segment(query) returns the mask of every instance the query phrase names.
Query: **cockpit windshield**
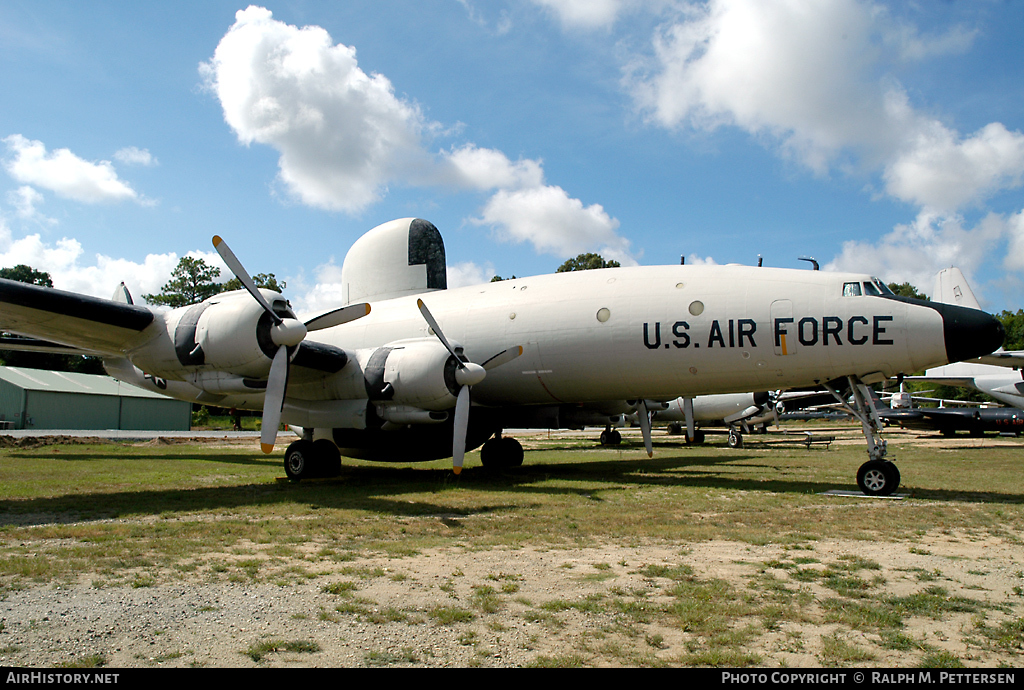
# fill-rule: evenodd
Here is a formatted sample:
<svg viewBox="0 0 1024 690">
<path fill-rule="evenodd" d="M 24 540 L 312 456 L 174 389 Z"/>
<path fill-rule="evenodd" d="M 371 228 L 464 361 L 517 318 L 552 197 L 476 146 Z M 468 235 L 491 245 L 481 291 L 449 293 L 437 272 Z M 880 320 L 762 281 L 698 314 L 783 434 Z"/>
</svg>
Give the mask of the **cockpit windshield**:
<svg viewBox="0 0 1024 690">
<path fill-rule="evenodd" d="M 869 281 L 859 282 L 850 282 L 844 283 L 843 290 L 843 296 L 878 295 L 893 295 L 894 293 L 880 279 L 872 277 Z"/>
</svg>

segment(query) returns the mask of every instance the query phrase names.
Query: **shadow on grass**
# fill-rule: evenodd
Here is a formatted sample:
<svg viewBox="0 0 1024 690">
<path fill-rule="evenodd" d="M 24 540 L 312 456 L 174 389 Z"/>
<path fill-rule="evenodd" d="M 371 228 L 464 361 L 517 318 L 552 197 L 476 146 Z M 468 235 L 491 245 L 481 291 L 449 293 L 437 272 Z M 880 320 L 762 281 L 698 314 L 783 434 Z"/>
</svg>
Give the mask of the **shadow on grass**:
<svg viewBox="0 0 1024 690">
<path fill-rule="evenodd" d="M 779 464 L 749 464 L 751 460 L 764 461 L 764 457 L 743 454 L 713 455 L 693 451 L 675 457 L 547 463 L 540 459 L 515 469 L 499 472 L 469 466 L 458 478 L 445 467 L 345 466 L 340 477 L 294 483 L 269 482 L 220 487 L 82 493 L 42 498 L 0 500 L 0 525 L 30 526 L 133 516 L 158 515 L 168 512 L 206 511 L 297 504 L 320 508 L 368 511 L 400 517 L 432 515 L 462 516 L 511 512 L 536 506 L 529 496 L 580 496 L 602 502 L 601 494 L 647 486 L 653 486 L 798 494 L 817 494 L 836 488 L 835 482 L 725 477 L 723 465 L 744 461 L 743 469 L 762 467 L 777 471 Z M 1024 494 L 946 490 L 915 490 L 914 497 L 928 500 L 1012 504 L 1024 504 Z M 469 510 L 430 500 L 401 498 L 408 495 L 452 491 L 467 490 L 505 495 L 501 502 L 482 501 Z M 226 454 L 216 461 L 260 465 L 270 460 Z M 177 459 L 181 456 L 158 455 L 145 458 Z M 595 482 L 593 487 L 580 487 L 581 482 Z M 569 482 L 571 486 L 557 486 L 558 482 Z"/>
</svg>

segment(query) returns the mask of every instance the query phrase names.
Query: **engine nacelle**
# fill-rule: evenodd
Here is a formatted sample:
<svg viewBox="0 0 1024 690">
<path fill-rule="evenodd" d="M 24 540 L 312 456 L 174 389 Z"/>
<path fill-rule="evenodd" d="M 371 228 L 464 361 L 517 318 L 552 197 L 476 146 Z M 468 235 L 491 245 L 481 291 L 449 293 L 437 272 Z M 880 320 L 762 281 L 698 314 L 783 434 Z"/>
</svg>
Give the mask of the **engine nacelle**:
<svg viewBox="0 0 1024 690">
<path fill-rule="evenodd" d="M 428 410 L 446 410 L 455 407 L 459 386 L 455 379 L 456 360 L 436 338 L 419 338 L 392 342 L 374 351 L 363 366 L 367 394 L 371 401 L 386 402 Z"/>
</svg>

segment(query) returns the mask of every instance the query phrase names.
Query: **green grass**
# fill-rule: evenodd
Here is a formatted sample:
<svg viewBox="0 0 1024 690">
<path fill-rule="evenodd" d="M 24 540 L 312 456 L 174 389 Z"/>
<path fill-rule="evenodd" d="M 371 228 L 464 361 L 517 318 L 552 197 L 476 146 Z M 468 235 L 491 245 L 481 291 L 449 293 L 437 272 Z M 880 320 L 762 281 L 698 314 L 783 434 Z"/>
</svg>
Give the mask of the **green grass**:
<svg viewBox="0 0 1024 690">
<path fill-rule="evenodd" d="M 466 635 L 499 611 L 509 611 L 558 635 L 569 616 L 602 617 L 611 637 L 578 654 L 536 657 L 540 666 L 600 665 L 610 659 L 632 665 L 679 664 L 741 666 L 767 663 L 745 647 L 756 636 L 816 616 L 840 628 L 880 634 L 874 650 L 901 650 L 914 656 L 935 653 L 902 631 L 910 615 L 942 619 L 958 613 L 983 616 L 988 609 L 971 598 L 951 595 L 940 573 L 906 571 L 922 582 L 915 594 L 898 597 L 887 594 L 878 563 L 860 556 L 826 557 L 812 552 L 822 539 L 886 540 L 945 530 L 1021 541 L 1015 525 L 1024 524 L 1024 480 L 1019 471 L 1021 441 L 1008 448 L 960 449 L 895 447 L 909 500 L 898 502 L 821 495 L 830 488 L 853 488 L 853 474 L 866 457 L 862 445 L 807 449 L 793 445 L 760 446 L 753 436 L 741 451 L 714 445 L 692 448 L 656 435 L 655 459 L 648 459 L 637 441 L 609 450 L 579 439 L 530 438 L 524 467 L 501 473 L 483 471 L 472 452 L 462 476 L 452 475 L 449 462 L 383 465 L 345 459 L 341 478 L 286 483 L 278 456 L 267 458 L 253 445 L 104 443 L 0 448 L 0 592 L 39 583 L 62 584 L 88 573 L 99 586 L 151 587 L 182 581 L 268 582 L 283 586 L 319 579 L 324 621 L 353 615 L 370 622 L 432 622 Z M 491 572 L 483 584 L 470 585 L 458 571 L 437 585 L 450 604 L 419 612 L 378 607 L 354 595 L 380 577 L 397 582 L 409 577 L 390 568 L 355 567 L 346 563 L 372 554 L 400 558 L 455 543 L 464 548 L 568 547 L 659 542 L 683 545 L 712 539 L 785 546 L 783 555 L 763 564 L 745 588 L 696 574 L 680 548 L 678 562 L 582 563 L 565 572 L 605 594 L 578 597 L 569 592 L 531 604 L 516 595 L 526 583 L 516 572 Z M 977 625 L 974 639 L 994 650 L 1019 649 L 1022 639 L 1019 607 L 1010 622 Z M 848 644 L 841 633 L 828 639 L 820 664 L 853 664 L 874 659 L 872 649 Z M 417 663 L 402 653 L 365 659 L 368 664 Z M 273 640 L 246 653 L 260 657 L 288 649 Z M 642 586 L 613 584 L 625 576 L 643 578 Z M 807 591 L 822 586 L 829 595 L 816 601 Z M 910 555 L 926 552 L 908 543 Z"/>
</svg>

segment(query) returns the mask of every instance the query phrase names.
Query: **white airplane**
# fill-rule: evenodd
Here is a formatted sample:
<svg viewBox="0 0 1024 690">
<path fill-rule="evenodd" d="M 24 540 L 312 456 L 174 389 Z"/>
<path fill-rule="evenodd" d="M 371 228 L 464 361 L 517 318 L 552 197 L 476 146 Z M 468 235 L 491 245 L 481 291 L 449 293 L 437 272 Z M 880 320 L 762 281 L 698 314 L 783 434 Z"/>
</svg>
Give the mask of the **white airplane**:
<svg viewBox="0 0 1024 690">
<path fill-rule="evenodd" d="M 766 423 L 776 419 L 773 396 L 768 392 L 707 395 L 700 395 L 690 398 L 678 397 L 668 403 L 665 409 L 655 411 L 653 417 L 656 421 L 669 423 L 670 429 L 675 428 L 675 433 L 679 433 L 685 424 L 688 442 L 702 443 L 704 439 L 704 431 L 695 427 L 699 424 L 704 426 L 715 425 L 723 425 L 729 428 L 729 447 L 740 447 L 742 443 L 741 433 L 737 427 L 741 427 L 748 432 L 757 425 Z"/>
<path fill-rule="evenodd" d="M 906 379 L 927 381 L 953 386 L 972 388 L 988 395 L 1011 407 L 1024 408 L 1024 351 L 1003 351 L 1001 348 L 992 354 L 980 357 L 973 361 L 963 361 L 928 369 L 923 376 L 911 376 Z M 936 301 L 980 310 L 980 305 L 960 270 L 954 267 L 940 271 L 936 278 L 934 293 Z"/>
<path fill-rule="evenodd" d="M 280 422 L 302 427 L 302 437 L 285 452 L 285 470 L 292 479 L 335 472 L 340 455 L 386 461 L 430 460 L 451 456 L 458 473 L 466 450 L 482 445 L 481 462 L 494 466 L 522 462 L 522 446 L 500 433 L 515 420 L 548 418 L 552 409 L 613 406 L 636 400 L 647 450 L 651 452 L 648 400 L 665 401 L 681 396 L 822 385 L 851 387 L 869 448 L 869 460 L 860 470 L 862 488 L 873 493 L 891 492 L 900 479 L 880 436 L 881 425 L 865 393 L 867 386 L 892 376 L 989 353 L 1003 342 L 1001 322 L 979 310 L 894 297 L 877 278 L 858 274 L 735 266 L 674 266 L 626 267 L 545 275 L 446 290 L 444 245 L 438 230 L 426 221 L 405 218 L 380 225 L 353 243 L 342 268 L 345 307 L 298 319 L 280 293 L 257 289 L 237 258 L 219 237 L 213 243 L 246 289 L 217 295 L 196 305 L 159 313 L 133 303 L 123 289 L 114 301 L 0 280 L 0 329 L 102 356 L 111 375 L 176 398 L 242 409 L 263 410 L 262 448 L 271 452 Z"/>
</svg>

